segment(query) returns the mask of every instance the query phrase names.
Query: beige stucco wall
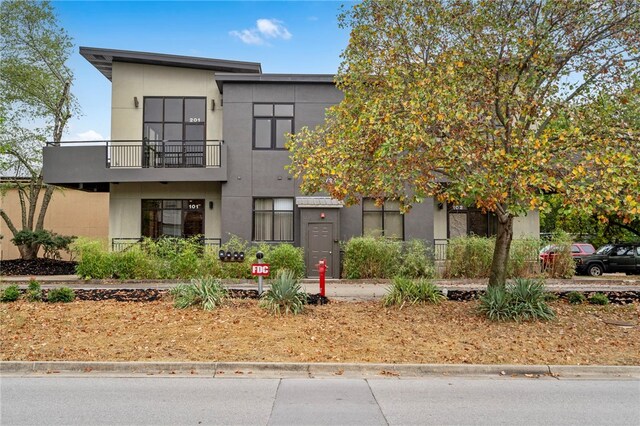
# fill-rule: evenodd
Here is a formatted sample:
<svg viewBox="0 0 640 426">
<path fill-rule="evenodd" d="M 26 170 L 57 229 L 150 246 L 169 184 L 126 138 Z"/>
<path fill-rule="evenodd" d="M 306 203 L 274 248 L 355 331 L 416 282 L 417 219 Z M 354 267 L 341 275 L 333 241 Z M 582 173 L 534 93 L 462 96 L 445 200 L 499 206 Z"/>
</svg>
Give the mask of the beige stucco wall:
<svg viewBox="0 0 640 426">
<path fill-rule="evenodd" d="M 129 183 L 111 184 L 110 189 L 109 218 L 109 232 L 110 238 L 137 238 L 141 236 L 141 199 L 205 199 L 205 220 L 204 229 L 206 238 L 221 238 L 221 192 L 220 183 L 212 182 L 177 182 L 175 183 Z M 208 207 L 211 200 L 214 204 L 213 210 Z"/>
<path fill-rule="evenodd" d="M 538 211 L 529 211 L 526 216 L 514 218 L 514 238 L 532 237 L 537 238 L 539 237 L 540 221 Z M 434 209 L 434 239 L 447 239 L 447 206 L 445 205 L 440 209 L 437 202 L 435 202 Z"/>
<path fill-rule="evenodd" d="M 87 192 L 70 189 L 60 189 L 55 191 L 45 217 L 44 228 L 62 235 L 73 235 L 107 240 L 108 234 L 109 194 Z M 10 189 L 0 199 L 0 204 L 18 229 L 21 229 L 21 209 L 17 191 Z M 11 243 L 12 235 L 4 221 L 0 218 L 0 236 L 2 234 L 0 259 L 12 259 L 20 257 L 16 247 Z"/>
<path fill-rule="evenodd" d="M 220 93 L 214 79 L 214 71 L 129 63 L 114 62 L 112 70 L 112 112 L 111 140 L 141 140 L 143 136 L 143 100 L 145 96 L 206 96 L 207 124 L 206 139 L 222 139 L 222 113 Z M 211 102 L 212 98 L 216 105 L 215 111 L 211 111 Z M 135 108 L 134 97 L 138 97 L 139 107 Z"/>
</svg>

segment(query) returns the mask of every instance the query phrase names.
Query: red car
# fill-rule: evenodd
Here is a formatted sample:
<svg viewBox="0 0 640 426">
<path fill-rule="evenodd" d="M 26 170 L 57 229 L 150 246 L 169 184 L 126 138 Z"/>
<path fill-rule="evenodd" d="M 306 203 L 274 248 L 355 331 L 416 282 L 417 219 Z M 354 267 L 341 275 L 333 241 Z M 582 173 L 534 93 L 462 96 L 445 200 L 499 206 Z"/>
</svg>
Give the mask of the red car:
<svg viewBox="0 0 640 426">
<path fill-rule="evenodd" d="M 585 243 L 573 243 L 571 246 L 571 252 L 572 256 L 577 263 L 579 258 L 580 259 L 596 252 L 595 248 L 591 244 Z M 552 264 L 557 252 L 557 246 L 553 245 L 546 245 L 540 252 L 540 260 L 544 269 L 549 268 Z"/>
</svg>

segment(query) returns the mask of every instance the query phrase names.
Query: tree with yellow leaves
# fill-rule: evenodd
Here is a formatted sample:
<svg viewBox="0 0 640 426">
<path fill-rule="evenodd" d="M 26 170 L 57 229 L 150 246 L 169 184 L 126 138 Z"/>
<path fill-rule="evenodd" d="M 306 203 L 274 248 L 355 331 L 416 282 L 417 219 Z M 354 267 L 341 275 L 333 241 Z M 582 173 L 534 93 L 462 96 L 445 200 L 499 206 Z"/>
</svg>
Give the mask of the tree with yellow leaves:
<svg viewBox="0 0 640 426">
<path fill-rule="evenodd" d="M 311 193 L 324 191 L 348 204 L 357 203 L 363 196 L 399 200 L 405 209 L 432 196 L 440 201 L 477 206 L 498 216 L 498 228 L 489 285 L 504 285 L 513 231 L 513 219 L 532 209 L 545 209 L 548 194 L 556 194 L 575 209 L 590 209 L 603 204 L 627 221 L 640 210 L 640 133 L 637 120 L 599 114 L 598 100 L 605 95 L 615 103 L 622 101 L 638 71 L 640 48 L 640 2 L 618 0 L 504 0 L 489 1 L 467 0 L 380 1 L 366 0 L 340 16 L 341 24 L 352 32 L 335 82 L 344 93 L 344 101 L 328 110 L 325 124 L 315 129 L 303 129 L 290 141 L 292 163 L 290 171 L 302 180 L 302 190 Z"/>
</svg>

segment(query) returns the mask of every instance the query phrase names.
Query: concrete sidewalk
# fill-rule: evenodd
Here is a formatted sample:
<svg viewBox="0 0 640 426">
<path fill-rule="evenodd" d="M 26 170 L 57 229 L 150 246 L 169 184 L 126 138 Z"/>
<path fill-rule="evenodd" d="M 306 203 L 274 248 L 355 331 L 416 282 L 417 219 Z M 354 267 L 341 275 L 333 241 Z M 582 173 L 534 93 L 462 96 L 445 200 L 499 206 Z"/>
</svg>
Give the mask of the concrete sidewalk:
<svg viewBox="0 0 640 426">
<path fill-rule="evenodd" d="M 43 289 L 66 286 L 76 289 L 169 289 L 175 287 L 182 280 L 83 280 L 74 275 L 67 276 L 36 276 L 35 279 L 40 282 Z M 614 292 L 633 291 L 640 292 L 640 277 L 620 275 L 614 278 L 598 279 L 579 277 L 570 280 L 552 279 L 546 280 L 546 286 L 549 291 L 573 291 L 590 292 L 597 291 Z M 377 299 L 385 295 L 391 280 L 331 280 L 326 281 L 326 297 L 353 300 Z M 439 279 L 434 283 L 444 291 L 476 291 L 486 289 L 486 280 Z M 250 280 L 225 280 L 225 286 L 229 288 L 249 290 L 258 288 L 257 282 Z M 25 289 L 31 276 L 2 276 L 0 280 L 0 285 L 16 284 Z M 305 292 L 312 294 L 319 293 L 319 283 L 317 279 L 304 279 L 301 284 Z M 265 280 L 265 290 L 269 288 L 269 280 Z"/>
</svg>

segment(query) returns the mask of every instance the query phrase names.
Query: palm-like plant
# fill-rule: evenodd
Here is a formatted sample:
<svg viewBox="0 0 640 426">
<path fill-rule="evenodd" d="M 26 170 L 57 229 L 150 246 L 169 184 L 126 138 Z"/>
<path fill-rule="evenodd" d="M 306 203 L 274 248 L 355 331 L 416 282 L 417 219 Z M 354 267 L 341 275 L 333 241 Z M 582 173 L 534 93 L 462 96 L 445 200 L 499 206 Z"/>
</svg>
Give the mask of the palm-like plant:
<svg viewBox="0 0 640 426">
<path fill-rule="evenodd" d="M 262 295 L 260 302 L 260 306 L 275 314 L 297 314 L 302 312 L 307 301 L 307 295 L 302 289 L 295 275 L 295 273 L 286 269 L 279 271 L 276 277 L 271 284 L 271 288 Z"/>
<path fill-rule="evenodd" d="M 208 311 L 212 310 L 223 303 L 228 294 L 227 290 L 223 287 L 221 281 L 210 277 L 193 280 L 188 284 L 179 284 L 169 292 L 174 297 L 174 307 L 182 309 L 195 305 L 200 305 L 203 309 Z"/>
</svg>

